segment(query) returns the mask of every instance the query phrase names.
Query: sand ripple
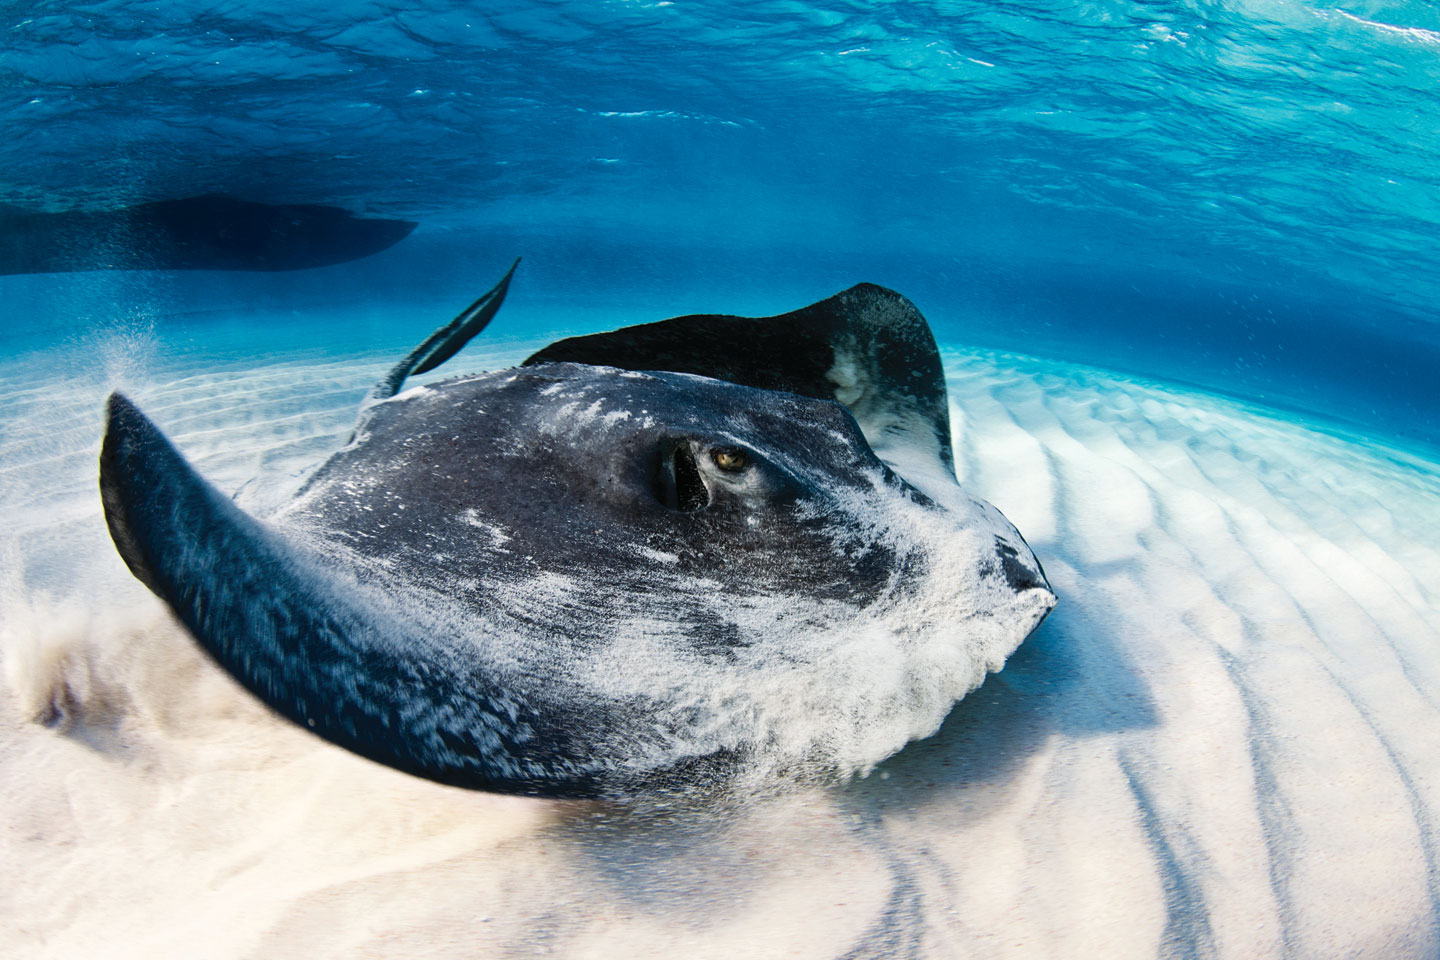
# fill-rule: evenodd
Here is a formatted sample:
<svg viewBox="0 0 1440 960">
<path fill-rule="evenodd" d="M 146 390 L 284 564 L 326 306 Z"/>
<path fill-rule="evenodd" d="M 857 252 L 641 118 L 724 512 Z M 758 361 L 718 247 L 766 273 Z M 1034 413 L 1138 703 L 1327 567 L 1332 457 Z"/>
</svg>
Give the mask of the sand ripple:
<svg viewBox="0 0 1440 960">
<path fill-rule="evenodd" d="M 1440 948 L 1436 818 L 1440 808 L 1440 471 L 1426 460 L 1217 398 L 1024 358 L 948 352 L 959 465 L 967 485 L 1014 519 L 1044 563 L 1062 603 L 1008 666 L 960 704 L 942 730 L 848 787 L 808 786 L 736 809 L 628 811 L 500 798 L 437 787 L 364 762 L 273 719 L 204 658 L 125 572 L 105 539 L 93 478 L 104 377 L 50 378 L 9 369 L 0 384 L 0 490 L 6 509 L 3 658 L 9 684 L 0 741 L 0 856 L 11 878 L 0 898 L 0 951 L 9 956 L 672 956 L 933 957 L 968 956 L 1433 956 Z M 186 370 L 129 388 L 202 470 L 254 510 L 277 502 L 349 431 L 356 402 L 389 358 L 298 359 L 254 369 Z"/>
</svg>

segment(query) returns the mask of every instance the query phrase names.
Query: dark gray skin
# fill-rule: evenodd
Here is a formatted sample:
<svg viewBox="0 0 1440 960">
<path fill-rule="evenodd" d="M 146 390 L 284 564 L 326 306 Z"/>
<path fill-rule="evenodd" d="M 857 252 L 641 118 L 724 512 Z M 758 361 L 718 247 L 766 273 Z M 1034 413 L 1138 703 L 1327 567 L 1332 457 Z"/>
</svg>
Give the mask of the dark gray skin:
<svg viewBox="0 0 1440 960">
<path fill-rule="evenodd" d="M 778 592 L 800 591 L 861 604 L 894 580 L 894 551 L 876 544 L 862 549 L 858 533 L 834 522 L 834 510 L 822 507 L 825 517 L 801 516 L 796 504 L 815 505 L 840 493 L 871 496 L 874 482 L 919 502 L 930 502 L 879 462 L 844 406 L 834 403 L 669 373 L 636 374 L 581 364 L 541 364 L 422 389 L 415 396 L 377 406 L 360 429 L 363 440 L 329 460 L 285 518 L 348 546 L 359 556 L 402 568 L 446 593 L 480 597 L 502 583 L 547 572 L 595 580 L 591 609 L 650 602 L 635 595 L 636 565 L 646 563 L 637 547 L 675 556 L 664 568 L 690 576 L 719 575 L 736 566 Z M 505 543 L 493 554 L 474 524 L 461 519 L 469 510 L 504 532 Z M 603 617 L 576 632 L 607 631 Z M 477 565 L 487 573 L 483 582 L 473 576 Z"/>
<path fill-rule="evenodd" d="M 724 782 L 757 768 L 804 765 L 834 771 L 853 761 L 826 742 L 829 725 L 880 723 L 933 686 L 934 663 L 958 663 L 957 680 L 930 696 L 920 726 L 995 668 L 1055 603 L 1030 549 L 996 510 L 951 488 L 920 490 L 877 457 L 855 417 L 839 402 L 689 374 L 554 361 L 454 380 L 392 396 L 408 371 L 482 310 L 498 310 L 503 283 L 415 352 L 373 393 L 352 443 L 319 469 L 295 501 L 266 523 L 251 519 L 197 476 L 149 421 L 122 397 L 114 397 L 100 468 L 107 519 L 122 557 L 223 667 L 283 715 L 337 744 L 410 773 L 461 786 L 537 795 L 618 797 L 698 782 Z M 879 644 L 902 658 L 933 648 L 892 692 L 842 667 Z M 934 451 L 933 416 L 916 426 L 918 446 Z"/>
</svg>

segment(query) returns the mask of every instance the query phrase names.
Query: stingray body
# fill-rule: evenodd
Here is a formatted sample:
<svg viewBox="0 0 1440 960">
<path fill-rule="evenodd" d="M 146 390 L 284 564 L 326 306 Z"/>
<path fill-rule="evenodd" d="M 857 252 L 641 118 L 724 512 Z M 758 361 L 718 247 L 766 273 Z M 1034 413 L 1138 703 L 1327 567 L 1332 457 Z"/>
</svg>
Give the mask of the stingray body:
<svg viewBox="0 0 1440 960">
<path fill-rule="evenodd" d="M 223 667 L 279 712 L 335 743 L 413 774 L 465 787 L 554 796 L 615 796 L 806 769 L 843 774 L 869 765 L 936 727 L 954 702 L 1006 658 L 1055 604 L 1038 563 L 1018 533 L 992 506 L 966 496 L 954 480 L 943 378 L 931 333 L 914 307 L 893 292 L 864 284 L 796 313 L 771 318 L 687 317 L 551 344 L 520 367 L 399 391 L 408 374 L 441 364 L 492 318 L 511 275 L 401 362 L 366 399 L 353 441 L 319 468 L 292 503 L 261 522 L 204 482 L 135 406 L 115 395 L 101 460 L 101 497 L 121 556 Z"/>
</svg>

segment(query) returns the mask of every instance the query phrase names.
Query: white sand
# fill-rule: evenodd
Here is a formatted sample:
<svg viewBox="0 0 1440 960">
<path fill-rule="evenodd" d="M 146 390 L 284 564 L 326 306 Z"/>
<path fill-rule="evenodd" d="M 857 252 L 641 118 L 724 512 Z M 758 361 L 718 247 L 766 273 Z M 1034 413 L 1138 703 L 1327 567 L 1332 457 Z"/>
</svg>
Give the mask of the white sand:
<svg viewBox="0 0 1440 960">
<path fill-rule="evenodd" d="M 206 473 L 253 508 L 276 502 L 348 431 L 358 399 L 389 358 L 296 362 L 194 375 L 177 359 L 150 384 L 123 350 L 93 369 L 9 365 L 0 371 L 0 474 L 4 697 L 0 718 L 0 955 L 8 957 L 565 957 L 1434 956 L 1440 948 L 1436 821 L 1440 791 L 1440 468 L 1221 400 L 1024 358 L 947 354 L 963 479 L 1025 532 L 1061 597 L 1059 609 L 1002 672 L 960 704 L 942 730 L 850 786 L 808 786 L 734 810 L 676 808 L 647 814 L 491 796 L 440 787 L 364 762 L 274 718 L 203 657 L 121 564 L 105 536 L 94 479 L 104 389 L 121 381 Z M 64 716 L 50 728 L 31 719 L 57 708 Z"/>
</svg>

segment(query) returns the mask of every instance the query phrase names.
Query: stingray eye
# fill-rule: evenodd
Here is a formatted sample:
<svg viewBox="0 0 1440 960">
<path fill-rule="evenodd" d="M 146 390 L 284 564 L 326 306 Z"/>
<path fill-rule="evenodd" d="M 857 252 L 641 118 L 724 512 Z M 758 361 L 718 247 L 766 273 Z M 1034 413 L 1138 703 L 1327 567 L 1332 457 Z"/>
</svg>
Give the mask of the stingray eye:
<svg viewBox="0 0 1440 960">
<path fill-rule="evenodd" d="M 711 457 L 716 466 L 727 472 L 738 472 L 744 469 L 748 462 L 748 457 L 743 450 L 736 448 L 717 448 L 711 451 Z"/>
</svg>

